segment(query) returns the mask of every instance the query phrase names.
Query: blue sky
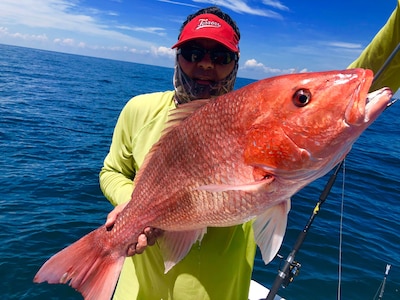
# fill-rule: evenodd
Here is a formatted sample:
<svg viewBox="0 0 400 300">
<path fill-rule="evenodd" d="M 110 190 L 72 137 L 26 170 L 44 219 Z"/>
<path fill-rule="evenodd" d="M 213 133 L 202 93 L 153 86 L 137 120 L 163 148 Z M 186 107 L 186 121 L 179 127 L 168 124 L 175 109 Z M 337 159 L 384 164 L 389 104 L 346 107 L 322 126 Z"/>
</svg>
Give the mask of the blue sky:
<svg viewBox="0 0 400 300">
<path fill-rule="evenodd" d="M 170 0 L 39 0 L 0 0 L 0 43 L 8 44 L 143 63 L 170 67 L 174 66 L 174 51 L 169 48 L 176 42 L 181 24 L 187 15 L 207 6 L 216 5 L 232 16 L 239 26 L 242 37 L 240 43 L 241 54 L 239 76 L 257 79 L 291 72 L 310 71 L 319 71 L 346 68 L 361 52 L 385 23 L 397 4 L 397 0 L 377 0 L 317 1 L 279 0 L 247 1 L 243 0 L 219 1 L 196 0 L 192 1 Z"/>
</svg>

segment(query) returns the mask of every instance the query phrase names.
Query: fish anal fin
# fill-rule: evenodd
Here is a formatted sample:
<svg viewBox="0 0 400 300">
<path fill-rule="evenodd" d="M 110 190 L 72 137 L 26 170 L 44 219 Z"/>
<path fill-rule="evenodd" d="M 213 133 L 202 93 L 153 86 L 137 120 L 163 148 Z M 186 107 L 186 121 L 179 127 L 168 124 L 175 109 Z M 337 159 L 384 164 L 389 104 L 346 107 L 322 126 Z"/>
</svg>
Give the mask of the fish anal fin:
<svg viewBox="0 0 400 300">
<path fill-rule="evenodd" d="M 253 224 L 254 234 L 256 242 L 260 249 L 265 264 L 267 264 L 275 257 L 281 246 L 286 229 L 287 223 L 287 215 L 290 209 L 290 199 L 289 199 L 270 208 L 262 214 L 257 217 Z"/>
<path fill-rule="evenodd" d="M 124 256 L 113 255 L 103 250 L 102 243 L 99 243 L 99 238 L 105 228 L 101 227 L 85 236 L 68 247 L 62 250 L 50 258 L 40 269 L 35 276 L 34 282 L 39 283 L 46 281 L 51 284 L 58 284 L 62 283 L 67 284 L 77 290 L 84 296 L 85 300 L 110 300 L 114 291 L 124 260 Z"/>
<path fill-rule="evenodd" d="M 159 244 L 161 252 L 163 256 L 165 268 L 165 274 L 175 265 L 184 258 L 191 248 L 194 243 L 201 240 L 208 229 L 206 228 L 190 231 L 165 231 L 162 237 L 157 240 Z"/>
</svg>

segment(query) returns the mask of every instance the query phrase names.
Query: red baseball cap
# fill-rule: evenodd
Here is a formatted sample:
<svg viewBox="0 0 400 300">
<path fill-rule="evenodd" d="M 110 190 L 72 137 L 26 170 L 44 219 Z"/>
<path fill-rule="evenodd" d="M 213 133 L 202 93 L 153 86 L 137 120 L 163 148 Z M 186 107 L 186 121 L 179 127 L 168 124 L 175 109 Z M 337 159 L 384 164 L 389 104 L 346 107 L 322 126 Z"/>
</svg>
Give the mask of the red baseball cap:
<svg viewBox="0 0 400 300">
<path fill-rule="evenodd" d="M 238 36 L 230 25 L 226 22 L 217 16 L 213 14 L 202 14 L 197 16 L 187 23 L 183 29 L 179 38 L 178 42 L 171 47 L 176 48 L 189 41 L 200 38 L 206 38 L 214 40 L 222 44 L 229 49 L 235 52 L 239 52 L 239 48 L 238 46 L 239 40 Z"/>
</svg>

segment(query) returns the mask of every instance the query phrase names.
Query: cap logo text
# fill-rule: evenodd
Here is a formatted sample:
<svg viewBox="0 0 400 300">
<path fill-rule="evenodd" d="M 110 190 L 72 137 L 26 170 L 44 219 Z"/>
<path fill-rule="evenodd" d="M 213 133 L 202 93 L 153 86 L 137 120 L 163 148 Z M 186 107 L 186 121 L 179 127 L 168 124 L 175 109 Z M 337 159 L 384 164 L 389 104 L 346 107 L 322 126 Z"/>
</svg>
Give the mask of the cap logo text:
<svg viewBox="0 0 400 300">
<path fill-rule="evenodd" d="M 213 28 L 217 28 L 221 27 L 221 24 L 219 22 L 210 20 L 208 19 L 199 19 L 199 23 L 196 28 L 196 30 L 199 29 L 204 28 L 208 28 L 212 27 Z"/>
</svg>

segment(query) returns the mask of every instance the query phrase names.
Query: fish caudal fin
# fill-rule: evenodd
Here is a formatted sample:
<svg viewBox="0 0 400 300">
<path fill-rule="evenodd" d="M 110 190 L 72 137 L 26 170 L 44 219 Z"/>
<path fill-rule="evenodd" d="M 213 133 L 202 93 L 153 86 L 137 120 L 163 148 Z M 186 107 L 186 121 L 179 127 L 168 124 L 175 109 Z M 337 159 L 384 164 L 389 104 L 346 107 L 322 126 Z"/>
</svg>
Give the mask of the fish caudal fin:
<svg viewBox="0 0 400 300">
<path fill-rule="evenodd" d="M 260 249 L 265 264 L 267 264 L 275 257 L 281 246 L 286 229 L 287 223 L 287 215 L 290 209 L 290 199 L 272 207 L 262 214 L 257 217 L 253 224 L 254 234 L 256 242 Z"/>
<path fill-rule="evenodd" d="M 125 257 L 109 251 L 101 244 L 100 234 L 104 234 L 104 228 L 102 227 L 85 236 L 73 244 L 54 255 L 42 266 L 34 278 L 34 282 L 38 283 L 46 281 L 51 284 L 58 283 L 67 283 L 82 294 L 86 300 L 108 300 L 112 297 Z"/>
</svg>

